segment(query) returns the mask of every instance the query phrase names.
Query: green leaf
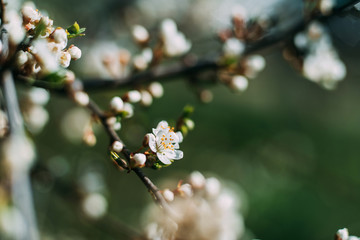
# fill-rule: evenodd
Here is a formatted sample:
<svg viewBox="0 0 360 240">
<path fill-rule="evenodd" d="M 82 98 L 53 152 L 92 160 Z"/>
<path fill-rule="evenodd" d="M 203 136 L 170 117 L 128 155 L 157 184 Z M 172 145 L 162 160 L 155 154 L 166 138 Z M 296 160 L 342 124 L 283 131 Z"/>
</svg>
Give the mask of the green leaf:
<svg viewBox="0 0 360 240">
<path fill-rule="evenodd" d="M 87 28 L 80 28 L 79 24 L 76 21 L 73 25 L 69 26 L 66 30 L 68 37 L 68 39 L 74 38 L 79 36 L 83 36 L 85 35 L 84 33 L 86 29 Z"/>
</svg>

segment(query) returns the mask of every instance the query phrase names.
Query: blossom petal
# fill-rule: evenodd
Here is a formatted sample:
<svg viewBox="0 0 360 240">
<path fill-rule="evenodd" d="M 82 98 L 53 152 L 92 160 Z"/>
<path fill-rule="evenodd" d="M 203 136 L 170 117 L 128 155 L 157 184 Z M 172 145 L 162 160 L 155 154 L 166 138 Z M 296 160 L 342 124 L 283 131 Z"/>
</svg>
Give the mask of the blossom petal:
<svg viewBox="0 0 360 240">
<path fill-rule="evenodd" d="M 154 135 L 150 133 L 148 135 L 147 133 L 148 139 L 148 144 L 150 148 L 153 152 L 157 152 L 156 145 L 156 139 Z"/>
<path fill-rule="evenodd" d="M 181 143 L 183 140 L 183 136 L 181 132 L 179 131 L 177 132 L 176 133 L 176 134 L 178 138 L 178 143 Z"/>
<path fill-rule="evenodd" d="M 171 164 L 171 163 L 170 159 L 166 156 L 165 152 L 160 153 L 158 152 L 157 151 L 157 156 L 159 160 L 163 163 L 167 165 L 170 164 Z"/>
<path fill-rule="evenodd" d="M 162 120 L 164 121 L 159 122 L 157 126 L 157 129 L 159 130 L 163 129 L 161 130 L 165 129 L 169 126 L 167 121 Z"/>
<path fill-rule="evenodd" d="M 183 151 L 179 150 L 175 150 L 174 153 L 175 153 L 175 157 L 172 159 L 177 160 L 184 158 L 183 157 Z"/>
</svg>

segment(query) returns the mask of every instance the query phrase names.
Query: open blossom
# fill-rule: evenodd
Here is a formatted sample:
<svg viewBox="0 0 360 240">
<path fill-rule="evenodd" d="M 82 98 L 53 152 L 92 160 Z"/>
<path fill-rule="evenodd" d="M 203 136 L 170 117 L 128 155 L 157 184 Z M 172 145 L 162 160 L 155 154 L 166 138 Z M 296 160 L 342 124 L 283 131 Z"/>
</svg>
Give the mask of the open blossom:
<svg viewBox="0 0 360 240">
<path fill-rule="evenodd" d="M 153 128 L 153 133 L 147 134 L 149 142 L 149 146 L 152 151 L 157 154 L 158 159 L 165 164 L 171 164 L 171 160 L 178 160 L 183 158 L 183 153 L 179 148 L 179 143 L 181 143 L 183 139 L 181 132 L 174 132 L 173 128 L 170 127 L 166 121 L 161 121 L 157 126 L 157 128 Z"/>
</svg>

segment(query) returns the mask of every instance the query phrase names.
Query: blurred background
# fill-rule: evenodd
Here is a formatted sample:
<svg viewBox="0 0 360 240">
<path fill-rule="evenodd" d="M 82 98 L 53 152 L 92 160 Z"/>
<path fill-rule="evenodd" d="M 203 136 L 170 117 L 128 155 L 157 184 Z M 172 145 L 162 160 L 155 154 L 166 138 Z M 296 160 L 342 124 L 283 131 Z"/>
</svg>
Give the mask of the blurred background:
<svg viewBox="0 0 360 240">
<path fill-rule="evenodd" d="M 183 159 L 160 171 L 145 169 L 145 173 L 157 184 L 168 178 L 184 179 L 190 172 L 197 170 L 207 174 L 214 174 L 224 180 L 232 181 L 246 193 L 244 213 L 245 223 L 249 236 L 259 239 L 270 240 L 290 238 L 294 240 L 315 239 L 322 240 L 331 239 L 338 228 L 348 227 L 352 235 L 360 235 L 359 203 L 360 199 L 360 147 L 360 96 L 359 35 L 360 22 L 356 15 L 335 16 L 326 23 L 340 56 L 347 66 L 347 77 L 334 91 L 327 91 L 302 77 L 282 58 L 281 48 L 274 47 L 262 53 L 267 63 L 265 70 L 255 79 L 250 80 L 248 90 L 241 94 L 234 94 L 223 85 L 211 86 L 214 98 L 210 104 L 200 104 L 190 85 L 181 79 L 164 83 L 165 95 L 149 108 L 136 106 L 134 119 L 124 120 L 120 135 L 132 150 L 140 146 L 144 135 L 161 120 L 176 120 L 186 103 L 195 106 L 194 119 L 196 126 L 181 145 L 185 155 Z M 51 117 L 44 130 L 34 137 L 40 163 L 54 169 L 58 174 L 56 179 L 41 172 L 34 176 L 34 195 L 39 227 L 43 233 L 57 239 L 128 239 L 111 226 L 113 222 L 121 221 L 135 229 L 140 229 L 143 209 L 152 199 L 143 185 L 132 173 L 120 172 L 113 166 L 107 153 L 109 141 L 100 126 L 97 132 L 97 144 L 92 148 L 81 143 L 81 137 L 71 136 L 87 122 L 86 112 L 73 108 L 74 104 L 64 97 L 53 94 L 47 108 Z M 104 1 L 53 1 L 39 0 L 34 2 L 40 10 L 46 10 L 54 20 L 55 25 L 67 27 L 77 20 L 81 27 L 87 28 L 85 37 L 73 40 L 83 51 L 83 58 L 72 64 L 73 70 L 87 76 L 88 69 L 82 67 L 93 45 L 100 41 L 112 41 L 119 46 L 137 52 L 129 34 L 132 24 L 143 24 L 152 31 L 163 18 L 171 17 L 178 23 L 179 27 L 193 43 L 192 51 L 202 56 L 214 54 L 222 49 L 215 37 L 216 31 L 229 26 L 231 9 L 234 4 L 241 4 L 248 9 L 250 15 L 267 14 L 274 11 L 280 14 L 279 28 L 284 27 L 302 16 L 302 1 L 236 1 L 195 0 L 179 1 L 172 0 Z M 71 195 L 74 190 L 68 187 L 76 182 L 80 192 L 85 188 L 97 189 L 107 196 L 109 219 L 96 223 L 83 217 Z M 89 93 L 101 106 L 106 107 L 113 96 L 123 94 L 126 89 Z"/>
</svg>

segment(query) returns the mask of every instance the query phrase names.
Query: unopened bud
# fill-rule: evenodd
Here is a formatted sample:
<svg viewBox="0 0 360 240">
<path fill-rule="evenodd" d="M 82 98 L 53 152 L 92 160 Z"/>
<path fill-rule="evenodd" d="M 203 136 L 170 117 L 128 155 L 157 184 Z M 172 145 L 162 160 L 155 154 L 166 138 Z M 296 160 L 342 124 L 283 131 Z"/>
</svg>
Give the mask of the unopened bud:
<svg viewBox="0 0 360 240">
<path fill-rule="evenodd" d="M 81 106 L 86 106 L 88 105 L 90 100 L 88 94 L 82 91 L 78 91 L 76 92 L 75 92 L 73 96 L 76 103 L 77 103 Z"/>
<path fill-rule="evenodd" d="M 80 58 L 81 58 L 82 53 L 80 49 L 77 47 L 73 45 L 71 45 L 68 50 L 69 54 L 70 54 L 72 59 L 76 60 Z"/>
<path fill-rule="evenodd" d="M 138 153 L 134 154 L 131 158 L 134 162 L 134 165 L 132 166 L 136 167 L 140 167 L 144 166 L 144 165 L 146 161 L 146 155 L 142 153 Z"/>
<path fill-rule="evenodd" d="M 152 96 L 156 98 L 159 98 L 163 96 L 164 90 L 162 85 L 158 82 L 154 82 L 150 84 L 148 89 Z"/>
<path fill-rule="evenodd" d="M 163 195 L 166 201 L 171 202 L 174 200 L 174 194 L 171 190 L 167 189 L 166 188 L 163 192 Z"/>
<path fill-rule="evenodd" d="M 237 91 L 242 92 L 246 90 L 248 86 L 248 81 L 245 77 L 240 75 L 236 75 L 231 79 L 230 86 L 233 89 Z"/>
<path fill-rule="evenodd" d="M 125 96 L 125 97 L 129 102 L 134 103 L 139 102 L 141 99 L 141 95 L 139 91 L 135 90 L 132 90 L 128 92 Z"/>
<path fill-rule="evenodd" d="M 189 130 L 193 130 L 195 126 L 195 125 L 194 121 L 188 118 L 184 119 L 184 122 L 186 126 Z"/>
<path fill-rule="evenodd" d="M 124 110 L 124 104 L 123 100 L 119 97 L 113 97 L 111 101 L 110 102 L 110 107 L 113 111 L 118 112 L 120 112 Z"/>
<path fill-rule="evenodd" d="M 150 106 L 152 104 L 153 100 L 152 96 L 151 95 L 148 91 L 144 90 L 141 90 L 141 104 L 145 106 Z"/>
<path fill-rule="evenodd" d="M 191 174 L 189 178 L 189 182 L 193 187 L 194 188 L 199 189 L 204 187 L 206 182 L 205 178 L 200 172 L 196 171 L 192 173 Z"/>
<path fill-rule="evenodd" d="M 112 150 L 119 153 L 122 151 L 124 146 L 122 142 L 118 141 L 114 141 L 112 145 Z"/>
<path fill-rule="evenodd" d="M 194 194 L 193 193 L 191 185 L 186 183 L 187 184 L 182 184 L 178 189 L 178 190 L 182 196 L 189 197 L 190 197 Z"/>
<path fill-rule="evenodd" d="M 144 43 L 149 40 L 149 34 L 145 27 L 144 27 L 140 25 L 135 25 L 132 30 L 132 35 L 136 42 L 140 43 Z"/>
<path fill-rule="evenodd" d="M 125 118 L 130 118 L 134 115 L 134 111 L 133 106 L 129 103 L 125 102 L 124 104 L 123 111 L 126 112 Z"/>
</svg>

